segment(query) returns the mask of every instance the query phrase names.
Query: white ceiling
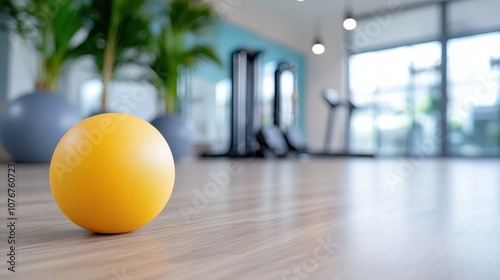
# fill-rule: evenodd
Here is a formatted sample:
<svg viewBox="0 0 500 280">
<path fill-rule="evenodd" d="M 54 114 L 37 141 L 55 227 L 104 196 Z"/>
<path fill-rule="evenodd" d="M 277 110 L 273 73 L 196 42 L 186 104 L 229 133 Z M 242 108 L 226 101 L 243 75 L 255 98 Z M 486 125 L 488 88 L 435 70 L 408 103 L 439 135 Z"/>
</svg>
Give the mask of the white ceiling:
<svg viewBox="0 0 500 280">
<path fill-rule="evenodd" d="M 312 19 L 318 17 L 324 20 L 340 10 L 342 15 L 345 6 L 351 6 L 354 15 L 369 14 L 372 12 L 383 10 L 392 5 L 400 5 L 404 6 L 417 3 L 433 2 L 438 0 L 305 0 L 301 2 L 296 0 L 219 0 L 216 2 L 238 3 L 237 9 L 267 10 L 269 12 L 274 13 L 276 17 L 297 22 L 307 19 Z"/>
<path fill-rule="evenodd" d="M 322 27 L 322 33 L 327 29 L 332 36 L 341 36 L 341 24 L 345 15 L 345 5 L 349 6 L 349 2 L 344 1 L 353 1 L 351 4 L 354 15 L 363 15 L 382 10 L 387 9 L 388 6 L 396 4 L 404 6 L 421 2 L 425 2 L 440 1 L 441 0 L 305 0 L 302 2 L 295 0 L 208 0 L 215 4 L 216 9 L 228 20 L 242 26 L 302 51 L 307 51 L 315 31 L 315 24 L 320 23 Z M 279 32 L 283 32 L 282 36 L 277 36 L 276 32 L 272 33 L 273 28 Z M 300 41 L 308 41 L 301 44 Z"/>
</svg>

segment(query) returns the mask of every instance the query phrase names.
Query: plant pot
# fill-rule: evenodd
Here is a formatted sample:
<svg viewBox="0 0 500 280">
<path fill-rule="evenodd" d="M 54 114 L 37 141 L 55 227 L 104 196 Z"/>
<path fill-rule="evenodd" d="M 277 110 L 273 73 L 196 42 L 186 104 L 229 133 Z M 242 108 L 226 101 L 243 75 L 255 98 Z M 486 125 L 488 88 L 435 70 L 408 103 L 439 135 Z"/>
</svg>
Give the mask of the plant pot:
<svg viewBox="0 0 500 280">
<path fill-rule="evenodd" d="M 155 118 L 151 123 L 163 136 L 166 140 L 169 145 L 174 158 L 176 162 L 187 156 L 191 153 L 193 145 L 192 136 L 191 132 L 189 128 L 185 119 L 177 115 L 165 115 Z"/>
<path fill-rule="evenodd" d="M 8 104 L 2 118 L 2 124 L 1 139 L 5 148 L 10 155 L 12 160 L 17 162 L 36 163 L 49 163 L 53 153 L 59 141 L 66 132 L 74 125 L 81 120 L 76 108 L 69 103 L 66 99 L 60 96 L 46 92 L 36 92 L 19 97 Z"/>
</svg>

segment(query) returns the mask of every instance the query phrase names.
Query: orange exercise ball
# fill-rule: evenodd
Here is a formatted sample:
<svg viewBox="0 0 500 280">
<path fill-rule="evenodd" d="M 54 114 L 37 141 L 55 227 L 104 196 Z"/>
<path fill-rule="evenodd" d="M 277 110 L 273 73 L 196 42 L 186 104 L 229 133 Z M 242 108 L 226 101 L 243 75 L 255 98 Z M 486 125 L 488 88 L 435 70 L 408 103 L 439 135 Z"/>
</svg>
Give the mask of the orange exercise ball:
<svg viewBox="0 0 500 280">
<path fill-rule="evenodd" d="M 169 146 L 160 132 L 147 122 L 131 115 L 116 113 L 109 113 L 94 116 L 86 119 L 77 124 L 66 133 L 57 145 L 50 164 L 50 184 L 53 196 L 60 209 L 69 219 L 82 228 L 98 233 L 111 234 L 128 232 L 138 229 L 153 220 L 164 208 L 172 193 L 175 177 L 175 166 Z"/>
</svg>

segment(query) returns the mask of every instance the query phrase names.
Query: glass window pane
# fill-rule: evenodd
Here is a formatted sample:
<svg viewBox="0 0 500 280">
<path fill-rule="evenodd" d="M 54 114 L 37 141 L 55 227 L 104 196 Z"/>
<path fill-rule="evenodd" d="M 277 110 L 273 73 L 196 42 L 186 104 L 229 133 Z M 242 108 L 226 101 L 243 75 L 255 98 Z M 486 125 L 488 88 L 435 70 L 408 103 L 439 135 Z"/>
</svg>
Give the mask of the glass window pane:
<svg viewBox="0 0 500 280">
<path fill-rule="evenodd" d="M 500 47 L 500 32 L 492 33 L 450 40 L 448 45 L 449 55 L 448 67 L 449 71 L 449 92 L 448 115 L 450 131 L 450 153 L 461 155 L 500 155 Z"/>
<path fill-rule="evenodd" d="M 421 44 L 416 48 L 411 46 L 395 48 L 381 51 L 365 53 L 351 56 L 350 61 L 350 70 L 351 74 L 350 79 L 351 91 L 356 93 L 352 95 L 372 93 L 378 90 L 383 91 L 404 87 L 409 83 L 410 77 L 410 66 L 420 69 L 430 67 L 439 64 L 441 59 L 440 54 L 441 54 L 440 45 L 437 41 L 432 43 Z"/>
<path fill-rule="evenodd" d="M 419 144 L 430 138 L 435 138 L 439 130 L 439 110 L 441 78 L 440 69 L 441 46 L 439 42 L 427 43 L 353 55 L 350 58 L 350 78 L 351 100 L 360 109 L 353 115 L 350 147 L 357 152 L 365 152 L 369 151 L 384 155 L 396 155 L 415 154 L 419 152 Z M 438 140 L 433 147 L 425 151 L 427 155 L 438 154 Z"/>
</svg>

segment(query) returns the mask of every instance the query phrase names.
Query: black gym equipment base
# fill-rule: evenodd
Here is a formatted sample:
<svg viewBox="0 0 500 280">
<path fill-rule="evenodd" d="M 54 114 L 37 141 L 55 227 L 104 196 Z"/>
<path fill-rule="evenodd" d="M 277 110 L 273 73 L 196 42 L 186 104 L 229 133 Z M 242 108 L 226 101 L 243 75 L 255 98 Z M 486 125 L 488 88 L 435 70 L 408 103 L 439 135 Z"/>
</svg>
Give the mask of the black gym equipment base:
<svg viewBox="0 0 500 280">
<path fill-rule="evenodd" d="M 363 154 L 343 153 L 342 152 L 338 153 L 313 152 L 309 153 L 307 152 L 296 154 L 301 155 L 322 158 L 372 158 L 376 157 L 372 154 Z M 235 159 L 256 158 L 266 158 L 265 156 L 256 154 L 242 155 L 215 154 L 205 153 L 200 155 L 200 158 L 204 159 L 217 158 L 231 158 Z M 282 156 L 277 158 L 283 158 Z"/>
<path fill-rule="evenodd" d="M 316 157 L 338 157 L 340 158 L 345 157 L 364 158 L 374 158 L 374 155 L 372 154 L 357 154 L 345 152 L 330 153 L 324 152 L 315 152 L 317 153 L 312 152 L 306 154 Z"/>
<path fill-rule="evenodd" d="M 236 159 L 253 158 L 257 158 L 260 157 L 256 154 L 250 154 L 242 155 L 244 154 L 231 155 L 226 153 L 218 154 L 206 153 L 204 153 L 200 155 L 200 158 L 204 159 L 213 158 L 231 158 Z"/>
<path fill-rule="evenodd" d="M 337 108 L 343 106 L 347 108 L 348 114 L 346 120 L 345 139 L 345 143 L 349 143 L 349 135 L 352 112 L 358 108 L 350 101 L 344 103 L 340 101 L 339 97 L 338 92 L 332 89 L 325 89 L 323 93 L 323 97 L 326 102 L 329 106 L 328 121 L 327 120 L 326 137 L 324 147 L 325 147 L 322 152 L 310 152 L 309 154 L 313 156 L 324 157 L 345 157 L 368 158 L 372 158 L 376 157 L 372 154 L 364 154 L 345 152 L 329 152 L 329 145 L 332 141 L 333 137 L 333 128 L 334 122 L 335 112 Z"/>
</svg>

